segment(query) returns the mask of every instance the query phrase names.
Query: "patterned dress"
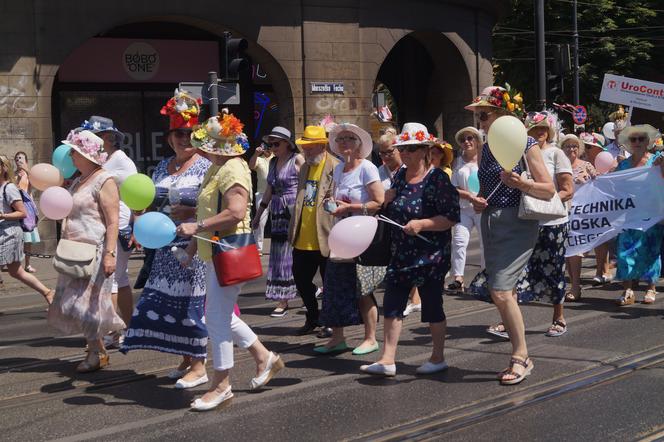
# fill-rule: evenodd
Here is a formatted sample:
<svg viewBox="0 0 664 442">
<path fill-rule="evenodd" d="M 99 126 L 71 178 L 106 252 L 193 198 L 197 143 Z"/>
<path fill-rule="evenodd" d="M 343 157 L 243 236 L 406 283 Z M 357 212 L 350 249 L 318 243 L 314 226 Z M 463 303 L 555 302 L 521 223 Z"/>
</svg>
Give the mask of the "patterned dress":
<svg viewBox="0 0 664 442">
<path fill-rule="evenodd" d="M 102 265 L 106 227 L 104 223 L 99 198 L 101 188 L 106 181 L 113 178 L 107 172 L 101 172 L 87 182 L 79 185 L 80 177 L 74 181 L 70 189 L 73 197 L 73 208 L 63 225 L 62 238 L 74 241 L 97 245 L 96 261 L 90 278 L 76 279 L 66 275 L 60 274 L 57 281 L 55 297 L 48 313 L 48 324 L 67 335 L 82 333 L 87 340 L 96 340 L 111 332 L 123 329 L 126 325 L 114 310 L 111 297 L 113 279 L 105 276 Z"/>
<path fill-rule="evenodd" d="M 295 166 L 296 155 L 292 154 L 291 158 L 277 172 L 277 157 L 273 158 L 270 162 L 267 180 L 272 189 L 272 195 L 270 205 L 271 229 L 271 239 L 269 263 L 267 278 L 266 298 L 278 301 L 287 301 L 293 299 L 298 295 L 292 271 L 292 247 L 288 242 L 288 231 L 291 214 L 294 208 L 297 193 L 298 179 L 298 172 Z"/>
<path fill-rule="evenodd" d="M 661 260 L 660 256 L 664 226 L 659 223 L 644 231 L 627 229 L 620 233 L 617 240 L 617 266 L 616 279 L 623 281 L 634 280 L 640 280 L 649 283 L 656 283 L 660 275 L 661 269 Z M 631 169 L 631 159 L 625 159 L 618 164 L 617 170 Z M 646 167 L 650 166 L 661 153 L 657 153 L 648 159 Z"/>
<path fill-rule="evenodd" d="M 183 268 L 170 250 L 173 246 L 185 249 L 189 240 L 178 237 L 170 244 L 156 251 L 147 282 L 135 308 L 121 351 L 125 353 L 133 349 L 148 349 L 205 359 L 208 336 L 205 324 L 205 264 L 195 256 L 189 268 Z M 204 176 L 211 164 L 208 160 L 201 158 L 180 175 L 169 175 L 168 170 L 169 158 L 160 162 L 153 174 L 153 180 L 157 188 L 156 205 L 166 214 L 170 213 L 169 191 L 173 202 L 174 195 L 178 195 L 181 205 L 195 207 L 200 186 Z"/>
</svg>

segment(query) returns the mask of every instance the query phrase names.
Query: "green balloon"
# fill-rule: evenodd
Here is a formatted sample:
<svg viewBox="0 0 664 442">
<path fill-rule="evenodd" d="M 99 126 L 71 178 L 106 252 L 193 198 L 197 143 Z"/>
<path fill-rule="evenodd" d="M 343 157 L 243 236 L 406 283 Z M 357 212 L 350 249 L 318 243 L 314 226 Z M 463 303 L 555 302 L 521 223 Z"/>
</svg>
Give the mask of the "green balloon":
<svg viewBox="0 0 664 442">
<path fill-rule="evenodd" d="M 156 193 L 156 189 L 151 178 L 143 174 L 134 174 L 125 179 L 125 180 L 120 187 L 120 195 L 121 199 L 130 209 L 137 210 L 142 210 L 148 207 L 153 201 Z"/>
</svg>

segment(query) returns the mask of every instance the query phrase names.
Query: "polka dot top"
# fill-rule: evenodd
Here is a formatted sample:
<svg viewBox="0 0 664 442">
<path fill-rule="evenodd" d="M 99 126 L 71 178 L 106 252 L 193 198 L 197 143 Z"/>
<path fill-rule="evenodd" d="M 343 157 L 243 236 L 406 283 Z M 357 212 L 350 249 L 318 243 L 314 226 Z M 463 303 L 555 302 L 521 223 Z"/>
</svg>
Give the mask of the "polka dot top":
<svg viewBox="0 0 664 442">
<path fill-rule="evenodd" d="M 484 143 L 478 172 L 478 176 L 480 183 L 480 196 L 486 198 L 491 195 L 487 202 L 489 206 L 499 208 L 514 207 L 518 207 L 520 203 L 521 191 L 517 189 L 510 188 L 503 184 L 500 179 L 500 173 L 503 169 L 492 154 L 487 143 Z M 527 152 L 532 146 L 537 144 L 534 138 L 528 137 L 525 152 Z M 521 162 L 519 162 L 512 170 L 518 174 L 522 174 Z M 495 193 L 491 194 L 497 186 L 499 186 Z"/>
</svg>

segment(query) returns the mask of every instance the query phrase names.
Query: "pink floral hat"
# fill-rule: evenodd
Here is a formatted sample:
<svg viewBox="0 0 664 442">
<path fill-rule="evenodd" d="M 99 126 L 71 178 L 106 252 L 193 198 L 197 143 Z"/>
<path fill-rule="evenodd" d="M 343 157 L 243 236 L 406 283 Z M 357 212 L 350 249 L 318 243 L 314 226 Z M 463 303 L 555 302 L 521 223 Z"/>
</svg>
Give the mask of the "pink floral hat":
<svg viewBox="0 0 664 442">
<path fill-rule="evenodd" d="M 548 128 L 548 142 L 554 141 L 559 130 L 559 120 L 557 114 L 550 110 L 545 110 L 543 111 L 529 112 L 527 115 L 524 123 L 528 132 L 535 127 L 544 127 Z"/>
<path fill-rule="evenodd" d="M 69 131 L 67 139 L 62 141 L 62 143 L 69 146 L 90 161 L 100 166 L 105 163 L 108 157 L 107 153 L 103 151 L 103 147 L 104 143 L 103 139 L 88 130 L 81 130 L 79 128 Z"/>
</svg>

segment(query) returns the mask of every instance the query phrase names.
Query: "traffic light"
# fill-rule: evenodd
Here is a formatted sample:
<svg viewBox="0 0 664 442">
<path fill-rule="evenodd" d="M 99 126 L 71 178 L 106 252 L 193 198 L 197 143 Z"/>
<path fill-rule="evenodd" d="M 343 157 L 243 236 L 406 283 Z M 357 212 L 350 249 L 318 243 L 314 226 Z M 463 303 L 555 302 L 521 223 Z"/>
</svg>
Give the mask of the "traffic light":
<svg viewBox="0 0 664 442">
<path fill-rule="evenodd" d="M 225 81 L 233 80 L 235 81 L 239 80 L 239 72 L 248 68 L 249 63 L 244 56 L 244 52 L 248 46 L 247 40 L 243 38 L 233 38 L 230 32 L 224 32 L 223 41 L 223 45 L 224 67 L 222 80 Z"/>
<path fill-rule="evenodd" d="M 559 98 L 564 95 L 564 85 L 563 76 L 549 73 L 547 73 L 547 93 L 548 101 L 551 102 L 559 101 Z"/>
</svg>

